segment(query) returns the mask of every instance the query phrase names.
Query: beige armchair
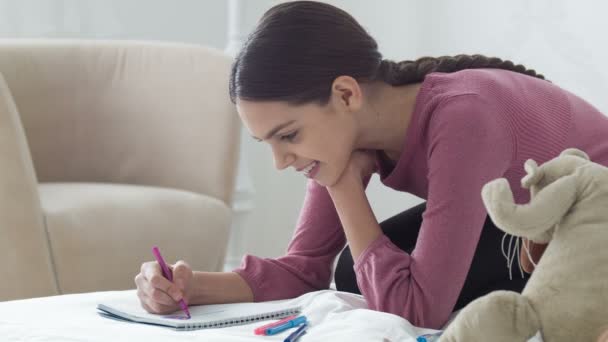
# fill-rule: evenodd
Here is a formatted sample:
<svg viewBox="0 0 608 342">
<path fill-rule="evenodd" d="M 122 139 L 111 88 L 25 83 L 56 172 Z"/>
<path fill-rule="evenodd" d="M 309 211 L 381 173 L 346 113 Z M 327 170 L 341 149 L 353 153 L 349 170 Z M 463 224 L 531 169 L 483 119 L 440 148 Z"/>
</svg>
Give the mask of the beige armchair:
<svg viewBox="0 0 608 342">
<path fill-rule="evenodd" d="M 197 270 L 221 271 L 227 246 L 238 153 L 239 119 L 228 97 L 228 80 L 231 58 L 213 49 L 183 44 L 121 41 L 41 40 L 0 40 L 0 111 L 0 300 L 79 292 L 134 288 L 133 280 L 142 262 L 152 260 L 151 246 L 158 245 L 169 263 L 184 258 Z"/>
</svg>

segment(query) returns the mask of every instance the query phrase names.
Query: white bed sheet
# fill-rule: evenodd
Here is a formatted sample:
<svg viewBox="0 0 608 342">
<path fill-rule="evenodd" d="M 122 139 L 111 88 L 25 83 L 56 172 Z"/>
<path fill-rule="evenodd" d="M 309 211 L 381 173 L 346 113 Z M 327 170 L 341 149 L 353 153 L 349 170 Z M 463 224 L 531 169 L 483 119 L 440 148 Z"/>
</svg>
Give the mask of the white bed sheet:
<svg viewBox="0 0 608 342">
<path fill-rule="evenodd" d="M 121 322 L 101 317 L 97 314 L 96 305 L 100 302 L 134 296 L 134 290 L 66 295 L 5 302 L 0 302 L 0 341 L 35 341 L 40 342 L 55 341 L 197 341 L 239 342 L 256 341 L 282 341 L 288 335 L 289 331 L 273 336 L 258 336 L 253 334 L 253 329 L 268 322 L 261 322 L 233 327 L 179 332 L 166 328 L 140 324 Z M 375 341 L 388 342 L 397 341 L 414 342 L 417 335 L 434 331 L 415 327 L 406 320 L 395 315 L 369 310 L 362 296 L 329 290 L 308 293 L 288 301 L 286 305 L 301 305 L 310 323 L 307 333 L 298 342 L 325 341 Z M 530 341 L 540 341 L 538 338 Z"/>
</svg>

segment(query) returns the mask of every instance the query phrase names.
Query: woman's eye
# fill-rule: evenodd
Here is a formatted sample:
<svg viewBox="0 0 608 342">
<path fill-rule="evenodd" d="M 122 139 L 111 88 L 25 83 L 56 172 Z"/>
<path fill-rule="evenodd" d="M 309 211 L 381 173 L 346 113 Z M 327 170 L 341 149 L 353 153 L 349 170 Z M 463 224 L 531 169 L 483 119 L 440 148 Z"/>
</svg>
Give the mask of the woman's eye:
<svg viewBox="0 0 608 342">
<path fill-rule="evenodd" d="M 296 131 L 295 131 L 291 133 L 286 135 L 280 136 L 281 140 L 293 141 L 296 136 L 298 132 Z"/>
</svg>

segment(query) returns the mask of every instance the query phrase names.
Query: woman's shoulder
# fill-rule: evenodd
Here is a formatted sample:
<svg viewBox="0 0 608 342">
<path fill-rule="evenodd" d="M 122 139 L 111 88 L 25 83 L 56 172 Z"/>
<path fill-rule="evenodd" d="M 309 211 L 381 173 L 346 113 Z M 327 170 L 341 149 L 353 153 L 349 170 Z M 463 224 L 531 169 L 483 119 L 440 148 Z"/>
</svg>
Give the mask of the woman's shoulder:
<svg viewBox="0 0 608 342">
<path fill-rule="evenodd" d="M 544 88 L 548 90 L 562 90 L 553 84 L 543 79 L 512 71 L 494 68 L 478 68 L 476 69 L 467 69 L 450 73 L 436 72 L 429 74 L 425 80 L 429 82 L 435 94 L 451 95 L 466 94 L 476 94 L 483 97 L 487 96 L 498 95 L 504 93 L 514 93 L 523 92 L 531 88 Z"/>
<path fill-rule="evenodd" d="M 536 77 L 516 72 L 499 69 L 483 68 L 479 69 L 468 69 L 450 73 L 435 72 L 427 75 L 427 85 L 428 93 L 425 97 L 426 110 L 434 111 L 441 103 L 454 102 L 453 98 L 460 98 L 459 102 L 469 103 L 471 107 L 487 110 L 507 116 L 520 116 L 525 114 L 529 116 L 532 111 L 538 111 L 541 107 L 543 112 L 564 112 L 564 108 L 568 106 L 567 92 L 549 81 Z"/>
</svg>

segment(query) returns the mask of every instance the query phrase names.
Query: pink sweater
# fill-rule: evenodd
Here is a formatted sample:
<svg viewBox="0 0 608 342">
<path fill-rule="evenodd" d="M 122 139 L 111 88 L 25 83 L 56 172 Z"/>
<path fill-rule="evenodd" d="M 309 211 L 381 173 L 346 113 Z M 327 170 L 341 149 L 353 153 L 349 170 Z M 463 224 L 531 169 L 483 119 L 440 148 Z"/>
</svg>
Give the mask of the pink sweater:
<svg viewBox="0 0 608 342">
<path fill-rule="evenodd" d="M 433 73 L 426 77 L 418 94 L 412 118 L 405 137 L 401 156 L 393 170 L 379 162 L 381 183 L 396 190 L 408 192 L 427 200 L 427 207 L 415 249 L 410 255 L 399 249 L 384 235 L 371 243 L 355 262 L 354 267 L 359 287 L 370 308 L 399 315 L 417 326 L 438 328 L 446 322 L 456 302 L 465 281 L 487 213 L 481 199 L 480 192 L 483 184 L 500 177 L 508 178 L 517 203 L 529 201 L 529 193 L 519 185 L 524 173 L 523 164 L 530 157 L 541 164 L 570 146 L 587 152 L 594 161 L 608 165 L 608 119 L 588 103 L 549 82 L 517 73 L 494 69 L 478 69 L 449 73 Z M 340 221 L 327 189 L 310 180 L 294 235 L 285 255 L 276 259 L 264 259 L 246 254 L 240 268 L 235 270 L 252 288 L 255 302 L 295 297 L 306 292 L 329 288 L 333 261 L 346 242 Z"/>
</svg>

